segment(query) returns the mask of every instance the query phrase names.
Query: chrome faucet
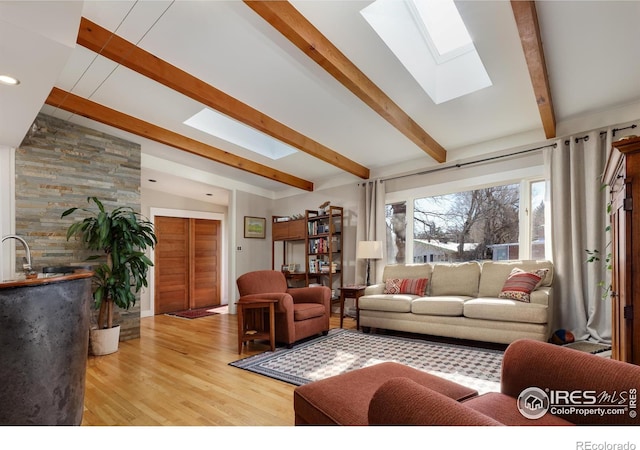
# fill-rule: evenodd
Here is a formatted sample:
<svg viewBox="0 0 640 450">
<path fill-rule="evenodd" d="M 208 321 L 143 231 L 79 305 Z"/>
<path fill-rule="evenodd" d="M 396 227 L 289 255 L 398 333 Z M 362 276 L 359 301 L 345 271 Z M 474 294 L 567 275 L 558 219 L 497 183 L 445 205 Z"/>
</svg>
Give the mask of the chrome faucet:
<svg viewBox="0 0 640 450">
<path fill-rule="evenodd" d="M 26 262 L 23 265 L 23 270 L 28 276 L 32 270 L 32 266 L 31 253 L 28 245 L 26 241 L 21 237 L 17 235 L 7 235 L 2 238 L 2 242 L 8 239 L 14 239 L 20 241 L 23 246 L 27 257 L 22 259 Z"/>
</svg>

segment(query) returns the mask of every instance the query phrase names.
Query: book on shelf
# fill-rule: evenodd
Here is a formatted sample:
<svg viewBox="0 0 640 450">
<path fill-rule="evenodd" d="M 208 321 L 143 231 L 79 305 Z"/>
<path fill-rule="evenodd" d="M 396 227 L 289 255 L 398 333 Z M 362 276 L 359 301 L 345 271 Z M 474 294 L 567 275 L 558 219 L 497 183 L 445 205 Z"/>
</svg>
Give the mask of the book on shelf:
<svg viewBox="0 0 640 450">
<path fill-rule="evenodd" d="M 336 273 L 337 271 L 337 263 L 334 262 L 330 263 L 326 262 L 322 262 L 322 264 L 320 267 L 320 273 Z"/>
<path fill-rule="evenodd" d="M 314 239 L 309 239 L 309 254 L 323 253 L 327 253 L 329 251 L 328 238 L 318 238 Z"/>
<path fill-rule="evenodd" d="M 313 274 L 318 273 L 318 261 L 314 258 L 310 258 L 309 261 L 309 272 Z"/>
<path fill-rule="evenodd" d="M 326 234 L 330 232 L 330 227 L 328 223 L 324 223 L 319 221 L 309 221 L 308 224 L 308 234 L 311 236 L 321 234 Z"/>
<path fill-rule="evenodd" d="M 308 222 L 308 231 L 309 235 L 313 235 L 324 234 L 329 233 L 330 229 L 328 224 L 321 223 L 316 221 L 312 222 Z"/>
</svg>

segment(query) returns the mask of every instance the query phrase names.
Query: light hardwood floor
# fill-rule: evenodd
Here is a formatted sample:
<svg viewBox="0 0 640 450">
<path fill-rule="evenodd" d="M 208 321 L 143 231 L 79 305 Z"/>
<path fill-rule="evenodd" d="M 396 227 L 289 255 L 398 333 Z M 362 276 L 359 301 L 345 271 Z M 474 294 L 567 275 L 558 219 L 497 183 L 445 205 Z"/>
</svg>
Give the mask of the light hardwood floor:
<svg viewBox="0 0 640 450">
<path fill-rule="evenodd" d="M 83 425 L 90 426 L 125 425 L 138 426 L 234 426 L 290 426 L 294 425 L 293 392 L 295 386 L 233 367 L 229 363 L 243 357 L 269 350 L 268 343 L 251 343 L 241 356 L 237 352 L 237 315 L 218 314 L 191 320 L 161 315 L 141 319 L 141 338 L 120 343 L 119 351 L 110 355 L 89 358 L 87 372 Z M 345 317 L 344 328 L 355 328 L 355 320 Z M 339 327 L 339 318 L 334 314 L 331 319 L 331 328 Z"/>
</svg>

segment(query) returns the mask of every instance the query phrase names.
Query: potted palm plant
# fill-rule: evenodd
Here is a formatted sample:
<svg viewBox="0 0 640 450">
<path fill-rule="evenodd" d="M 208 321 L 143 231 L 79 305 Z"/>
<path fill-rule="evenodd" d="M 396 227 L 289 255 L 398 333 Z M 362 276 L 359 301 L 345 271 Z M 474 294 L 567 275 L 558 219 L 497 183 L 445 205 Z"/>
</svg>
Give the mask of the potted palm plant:
<svg viewBox="0 0 640 450">
<path fill-rule="evenodd" d="M 154 264 L 143 252 L 148 248 L 154 248 L 157 242 L 153 224 L 130 207 L 119 207 L 108 212 L 97 197 L 87 197 L 87 203 L 93 202 L 98 209 L 71 208 L 63 212 L 61 218 L 80 210 L 89 216 L 69 226 L 67 230 L 67 241 L 73 236 L 80 238 L 88 250 L 100 252 L 87 258 L 87 260 L 103 260 L 93 267 L 94 273 L 94 287 L 93 294 L 95 305 L 99 310 L 96 327 L 90 333 L 93 354 L 103 355 L 115 352 L 118 348 L 120 326 L 113 323 L 114 305 L 126 310 L 135 305 L 138 293 L 142 287 L 146 287 L 148 270 Z M 103 343 L 103 338 L 110 340 Z"/>
</svg>

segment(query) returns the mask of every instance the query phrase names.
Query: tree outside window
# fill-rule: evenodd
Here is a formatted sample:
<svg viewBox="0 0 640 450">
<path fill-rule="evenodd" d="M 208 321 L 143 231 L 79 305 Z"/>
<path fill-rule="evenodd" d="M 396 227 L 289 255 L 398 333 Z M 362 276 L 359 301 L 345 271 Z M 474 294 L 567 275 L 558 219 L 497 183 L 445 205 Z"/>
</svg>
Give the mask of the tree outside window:
<svg viewBox="0 0 640 450">
<path fill-rule="evenodd" d="M 546 186 L 544 181 L 538 181 L 531 184 L 531 259 L 545 259 L 545 192 Z"/>
<path fill-rule="evenodd" d="M 385 217 L 387 228 L 387 263 L 392 264 L 405 262 L 406 240 L 406 202 L 400 202 L 385 205 Z"/>
<path fill-rule="evenodd" d="M 419 198 L 414 201 L 414 233 L 413 262 L 455 262 L 481 260 L 518 259 L 519 255 L 519 224 L 520 190 L 519 184 L 510 184 L 432 197 Z"/>
<path fill-rule="evenodd" d="M 461 262 L 483 260 L 545 259 L 545 180 L 515 183 L 405 201 L 398 201 L 386 204 L 387 244 L 387 263 Z M 407 205 L 413 204 L 413 210 L 408 210 Z M 519 222 L 526 219 L 526 223 Z"/>
</svg>

